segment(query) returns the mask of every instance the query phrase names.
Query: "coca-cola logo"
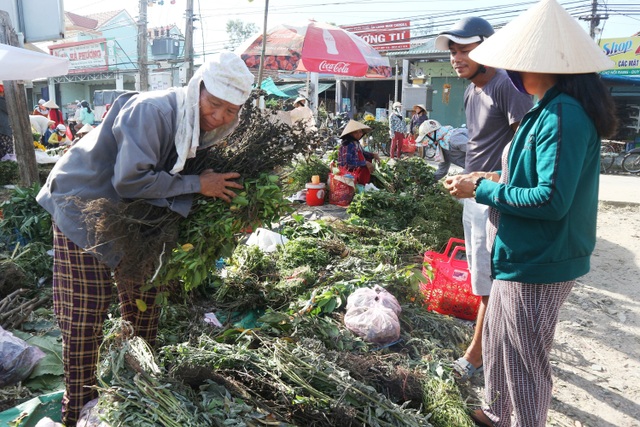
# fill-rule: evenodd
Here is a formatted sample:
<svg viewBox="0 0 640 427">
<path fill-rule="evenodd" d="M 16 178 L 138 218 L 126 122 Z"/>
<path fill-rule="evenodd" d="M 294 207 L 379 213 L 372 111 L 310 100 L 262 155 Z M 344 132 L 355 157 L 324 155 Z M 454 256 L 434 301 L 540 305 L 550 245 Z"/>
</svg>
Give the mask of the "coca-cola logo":
<svg viewBox="0 0 640 427">
<path fill-rule="evenodd" d="M 348 74 L 349 72 L 350 63 L 346 62 L 331 63 L 327 61 L 322 61 L 319 66 L 319 71 L 332 73 L 339 74 Z"/>
</svg>

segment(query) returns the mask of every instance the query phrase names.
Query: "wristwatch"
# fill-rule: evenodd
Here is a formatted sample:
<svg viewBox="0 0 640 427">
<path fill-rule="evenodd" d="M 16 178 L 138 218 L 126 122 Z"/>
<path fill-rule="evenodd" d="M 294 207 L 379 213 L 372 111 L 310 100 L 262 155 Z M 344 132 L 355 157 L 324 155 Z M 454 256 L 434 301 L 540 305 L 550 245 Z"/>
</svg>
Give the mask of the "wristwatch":
<svg viewBox="0 0 640 427">
<path fill-rule="evenodd" d="M 475 182 L 474 187 L 473 196 L 475 199 L 476 195 L 476 191 L 481 182 L 486 178 L 484 177 L 479 177 Z"/>
</svg>

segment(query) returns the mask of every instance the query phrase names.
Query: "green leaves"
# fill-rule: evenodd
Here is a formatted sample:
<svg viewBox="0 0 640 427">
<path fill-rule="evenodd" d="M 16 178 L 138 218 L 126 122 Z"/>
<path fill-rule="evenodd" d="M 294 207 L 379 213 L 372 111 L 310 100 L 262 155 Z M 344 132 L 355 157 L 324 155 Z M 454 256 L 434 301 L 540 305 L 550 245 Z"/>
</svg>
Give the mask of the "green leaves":
<svg viewBox="0 0 640 427">
<path fill-rule="evenodd" d="M 164 283 L 174 279 L 180 280 L 187 291 L 196 288 L 215 276 L 216 261 L 222 258 L 230 257 L 236 246 L 239 235 L 261 226 L 268 226 L 285 214 L 292 211 L 289 201 L 284 198 L 282 191 L 278 185 L 279 176 L 270 174 L 262 174 L 256 179 L 245 179 L 243 190 L 228 204 L 219 199 L 199 198 L 194 205 L 191 215 L 183 221 L 178 247 L 174 248 L 165 269 L 159 276 Z"/>
</svg>

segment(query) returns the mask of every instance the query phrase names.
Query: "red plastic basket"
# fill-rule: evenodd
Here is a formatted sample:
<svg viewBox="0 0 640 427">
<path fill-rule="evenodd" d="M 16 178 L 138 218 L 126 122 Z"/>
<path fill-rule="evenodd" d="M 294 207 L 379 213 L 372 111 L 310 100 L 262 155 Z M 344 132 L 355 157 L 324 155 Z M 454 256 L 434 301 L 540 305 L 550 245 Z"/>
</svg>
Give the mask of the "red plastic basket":
<svg viewBox="0 0 640 427">
<path fill-rule="evenodd" d="M 468 320 L 476 320 L 481 297 L 473 294 L 471 288 L 471 280 L 467 262 L 468 261 L 456 258 L 459 252 L 465 251 L 464 240 L 451 238 L 448 243 L 444 252 L 440 253 L 429 251 L 425 252 L 424 261 L 431 265 L 434 278 L 421 286 L 425 297 L 428 310 Z M 422 269 L 427 278 L 426 269 Z"/>
</svg>

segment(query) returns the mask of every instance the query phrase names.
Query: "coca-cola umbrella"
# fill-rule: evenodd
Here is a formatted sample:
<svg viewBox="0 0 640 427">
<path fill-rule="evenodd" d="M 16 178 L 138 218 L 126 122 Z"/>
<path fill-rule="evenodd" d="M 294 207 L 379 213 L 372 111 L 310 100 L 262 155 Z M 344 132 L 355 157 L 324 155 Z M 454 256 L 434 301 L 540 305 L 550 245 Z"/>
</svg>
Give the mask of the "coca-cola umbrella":
<svg viewBox="0 0 640 427">
<path fill-rule="evenodd" d="M 297 25 L 285 24 L 279 25 L 267 31 L 264 64 L 263 68 L 269 70 L 294 71 L 304 71 L 358 77 L 391 77 L 391 69 L 388 58 L 382 56 L 370 45 L 358 36 L 343 29 L 329 24 L 312 21 Z M 244 43 L 236 51 L 242 58 L 249 68 L 258 69 L 260 64 L 263 36 L 261 34 Z"/>
</svg>

